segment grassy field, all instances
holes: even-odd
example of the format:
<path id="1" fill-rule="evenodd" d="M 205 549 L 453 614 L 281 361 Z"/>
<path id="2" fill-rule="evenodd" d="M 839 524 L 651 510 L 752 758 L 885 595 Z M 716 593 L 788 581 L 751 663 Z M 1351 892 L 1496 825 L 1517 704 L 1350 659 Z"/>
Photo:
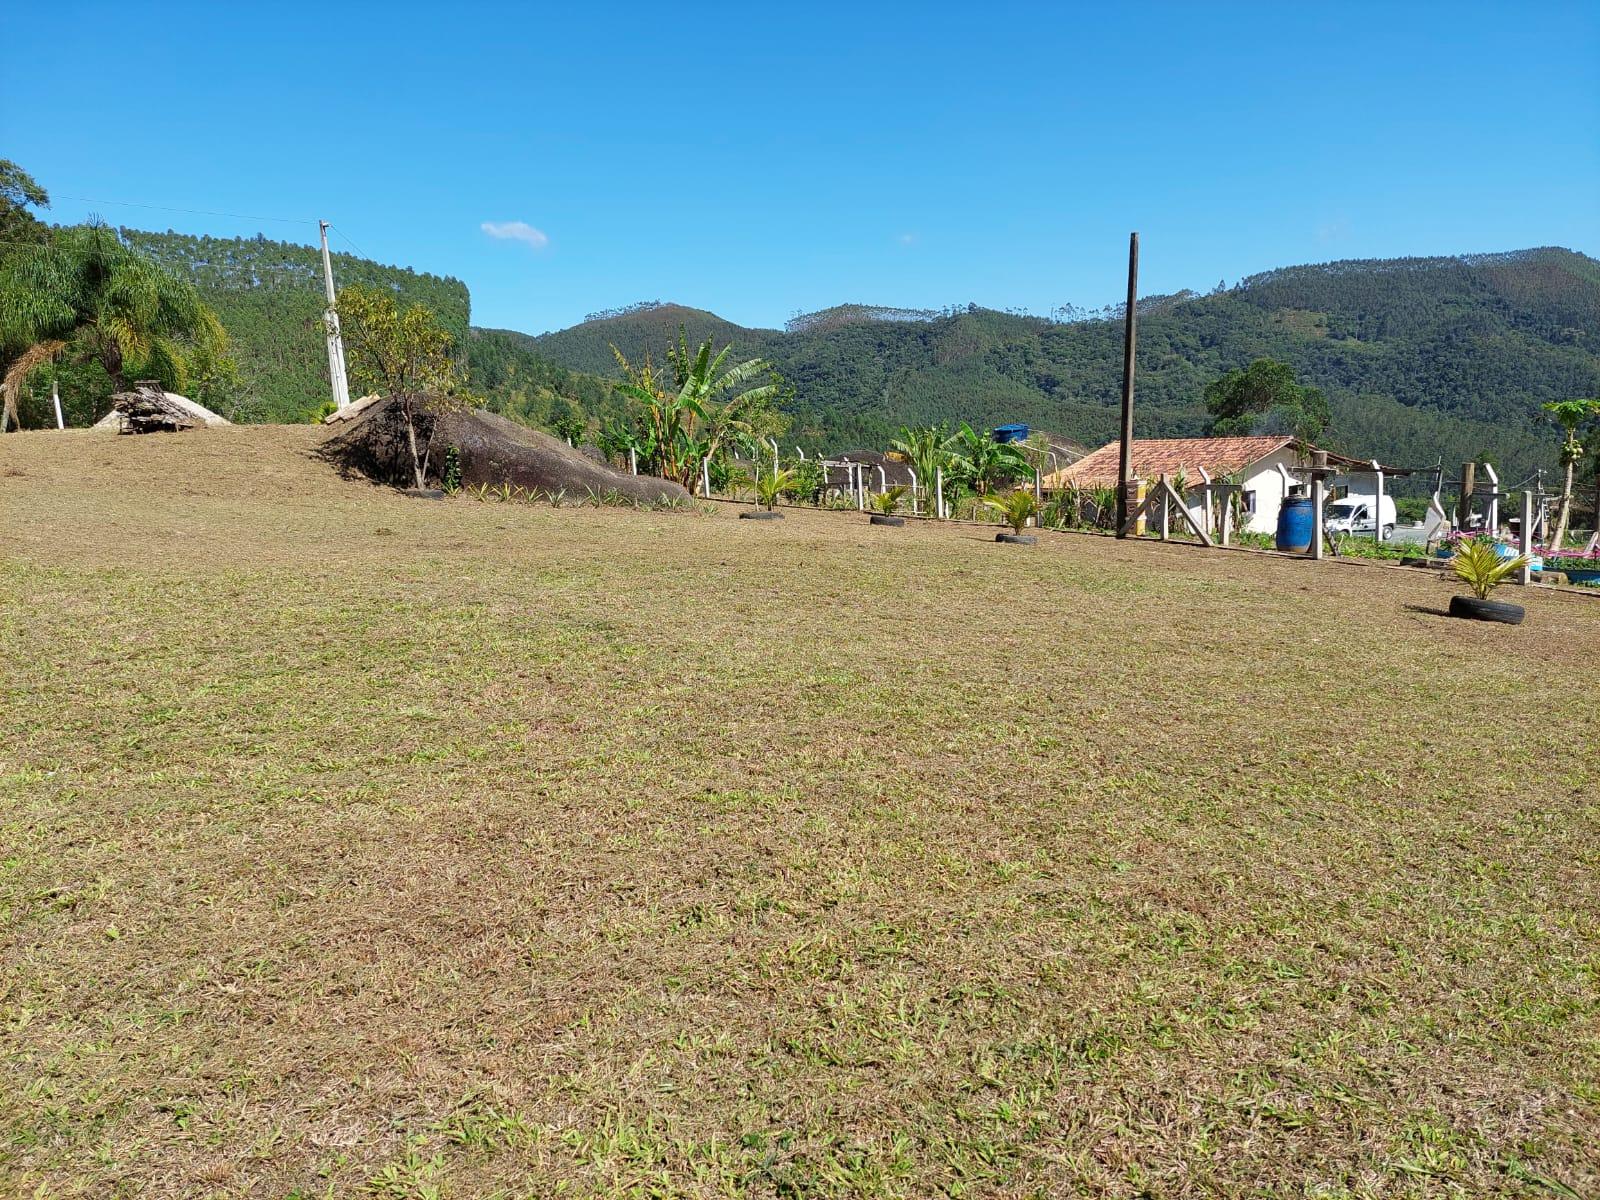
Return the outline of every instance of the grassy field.
<path id="1" fill-rule="evenodd" d="M 712 514 L 411 500 L 338 478 L 309 454 L 316 430 L 249 428 L 140 439 L 44 432 L 0 438 L 4 738 L 0 740 L 0 1194 L 9 1197 L 1215 1197 L 1593 1196 L 1600 1193 L 1600 708 L 1591 678 L 1600 648 L 1600 602 L 1540 592 L 1521 628 L 1446 619 L 1447 586 L 1426 573 L 1058 535 L 1007 548 L 974 527 L 869 528 L 859 515 L 799 512 L 771 525 Z"/>

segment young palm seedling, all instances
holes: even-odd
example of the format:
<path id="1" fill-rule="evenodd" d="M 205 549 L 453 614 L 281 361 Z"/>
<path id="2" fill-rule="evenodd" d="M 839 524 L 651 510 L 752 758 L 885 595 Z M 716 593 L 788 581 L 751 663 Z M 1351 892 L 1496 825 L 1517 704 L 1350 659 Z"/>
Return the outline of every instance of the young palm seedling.
<path id="1" fill-rule="evenodd" d="M 895 485 L 880 493 L 873 494 L 870 501 L 873 511 L 869 519 L 870 523 L 875 525 L 902 526 L 905 518 L 895 515 L 909 489 L 906 485 Z"/>
<path id="2" fill-rule="evenodd" d="M 1036 537 L 1022 533 L 1029 521 L 1038 515 L 1038 505 L 1034 493 L 1026 488 L 1017 488 L 1002 495 L 983 497 L 983 505 L 996 512 L 1011 529 L 1010 533 L 1003 532 L 996 535 L 996 541 L 1014 544 L 1032 545 Z"/>
<path id="3" fill-rule="evenodd" d="M 776 511 L 778 503 L 788 492 L 794 483 L 795 471 L 785 469 L 757 475 L 752 485 L 759 509 L 740 513 L 741 518 L 754 519 L 782 519 L 783 514 Z"/>
<path id="4" fill-rule="evenodd" d="M 1459 595 L 1452 597 L 1449 607 L 1450 616 L 1519 625 L 1525 616 L 1523 606 L 1489 599 L 1492 591 L 1528 562 L 1526 556 L 1502 558 L 1489 538 L 1473 538 L 1459 543 L 1452 560 L 1455 575 L 1473 592 L 1471 596 Z"/>

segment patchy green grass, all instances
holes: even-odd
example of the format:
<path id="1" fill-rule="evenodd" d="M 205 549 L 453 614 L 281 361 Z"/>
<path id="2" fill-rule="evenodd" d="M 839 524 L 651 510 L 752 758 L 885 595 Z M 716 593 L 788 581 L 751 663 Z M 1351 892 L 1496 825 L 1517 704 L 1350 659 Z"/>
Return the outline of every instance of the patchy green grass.
<path id="1" fill-rule="evenodd" d="M 1583 596 L 1533 595 L 1521 628 L 1445 619 L 1446 586 L 1425 573 L 1047 534 L 1029 550 L 959 527 L 870 528 L 858 514 L 793 512 L 779 524 L 717 514 L 418 502 L 338 479 L 306 455 L 314 430 L 244 429 L 145 439 L 46 434 L 0 437 L 5 734 L 0 740 L 0 1195 L 55 1197 L 1183 1197 L 1591 1196 L 1600 1191 L 1600 824 L 1591 665 L 1600 649 L 1600 605 Z"/>

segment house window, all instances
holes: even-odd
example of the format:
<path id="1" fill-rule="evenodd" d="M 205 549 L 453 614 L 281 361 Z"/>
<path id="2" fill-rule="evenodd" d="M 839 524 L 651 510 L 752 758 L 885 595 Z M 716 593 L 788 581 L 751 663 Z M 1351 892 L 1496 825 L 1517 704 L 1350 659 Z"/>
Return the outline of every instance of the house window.
<path id="1" fill-rule="evenodd" d="M 1253 490 L 1243 490 L 1241 494 L 1244 512 L 1251 515 L 1255 514 L 1257 510 L 1256 497 L 1256 492 Z"/>

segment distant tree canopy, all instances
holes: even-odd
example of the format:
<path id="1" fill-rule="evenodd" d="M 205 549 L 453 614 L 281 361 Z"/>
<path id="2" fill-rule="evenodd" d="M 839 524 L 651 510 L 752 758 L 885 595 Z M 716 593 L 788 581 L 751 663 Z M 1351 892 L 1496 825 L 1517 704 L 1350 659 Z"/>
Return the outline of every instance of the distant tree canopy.
<path id="1" fill-rule="evenodd" d="M 1263 358 L 1230 372 L 1207 385 L 1204 391 L 1205 405 L 1212 418 L 1208 432 L 1214 435 L 1242 435 L 1286 432 L 1312 442 L 1326 431 L 1330 418 L 1329 405 L 1319 389 L 1297 385 L 1293 368 L 1286 364 Z"/>
<path id="2" fill-rule="evenodd" d="M 48 209 L 50 201 L 47 193 L 26 171 L 10 160 L 0 158 L 0 253 L 4 252 L 6 243 L 41 243 L 47 240 L 48 227 L 27 209 Z"/>

